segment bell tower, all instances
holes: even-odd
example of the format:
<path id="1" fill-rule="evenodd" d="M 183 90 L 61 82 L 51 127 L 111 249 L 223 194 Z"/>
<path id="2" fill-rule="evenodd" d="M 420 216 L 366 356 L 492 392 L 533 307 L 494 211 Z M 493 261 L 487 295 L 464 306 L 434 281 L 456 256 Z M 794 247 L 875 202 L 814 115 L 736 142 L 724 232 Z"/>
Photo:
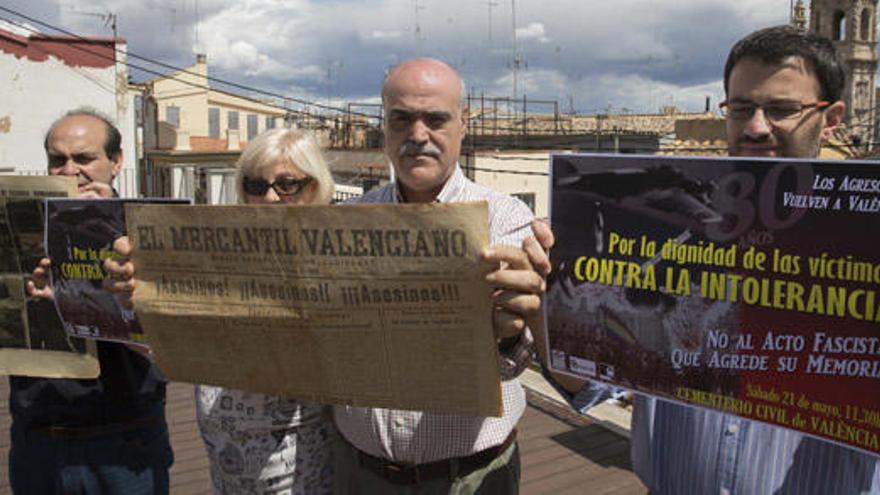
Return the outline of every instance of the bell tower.
<path id="1" fill-rule="evenodd" d="M 846 104 L 846 117 L 845 122 L 855 145 L 861 150 L 871 148 L 874 140 L 876 111 L 875 78 L 878 59 L 876 44 L 877 40 L 877 0 L 811 0 L 809 31 L 833 40 L 839 56 L 846 64 L 848 80 L 843 93 L 843 99 Z"/>
<path id="2" fill-rule="evenodd" d="M 802 32 L 806 32 L 806 26 L 805 9 L 802 0 L 796 0 L 792 7 L 791 16 L 791 25 L 793 26 Z"/>

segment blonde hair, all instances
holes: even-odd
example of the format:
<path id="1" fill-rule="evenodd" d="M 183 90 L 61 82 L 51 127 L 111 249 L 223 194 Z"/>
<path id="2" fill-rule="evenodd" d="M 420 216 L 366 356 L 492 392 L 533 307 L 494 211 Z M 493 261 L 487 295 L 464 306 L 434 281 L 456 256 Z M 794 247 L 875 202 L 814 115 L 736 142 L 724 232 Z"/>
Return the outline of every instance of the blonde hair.
<path id="1" fill-rule="evenodd" d="M 247 176 L 253 176 L 266 167 L 271 167 L 280 162 L 296 167 L 318 183 L 314 204 L 330 204 L 334 190 L 334 183 L 321 150 L 313 134 L 308 131 L 278 128 L 268 130 L 260 134 L 248 143 L 237 162 L 236 187 L 239 204 L 244 202 L 243 178 Z"/>

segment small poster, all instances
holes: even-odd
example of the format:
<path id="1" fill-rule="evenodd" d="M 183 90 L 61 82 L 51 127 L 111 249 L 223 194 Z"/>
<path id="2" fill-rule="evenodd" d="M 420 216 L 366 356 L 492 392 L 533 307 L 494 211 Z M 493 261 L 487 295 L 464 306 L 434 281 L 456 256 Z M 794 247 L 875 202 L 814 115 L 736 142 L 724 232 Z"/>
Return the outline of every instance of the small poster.
<path id="1" fill-rule="evenodd" d="M 103 268 L 104 260 L 115 255 L 113 248 L 114 241 L 126 233 L 124 204 L 134 202 L 187 203 L 187 200 L 151 200 L 115 199 L 47 199 L 46 214 L 46 243 L 52 264 L 52 284 L 55 304 L 67 333 L 76 337 L 147 345 L 145 337 L 134 311 L 122 307 L 114 295 L 104 290 L 103 283 L 107 275 Z"/>

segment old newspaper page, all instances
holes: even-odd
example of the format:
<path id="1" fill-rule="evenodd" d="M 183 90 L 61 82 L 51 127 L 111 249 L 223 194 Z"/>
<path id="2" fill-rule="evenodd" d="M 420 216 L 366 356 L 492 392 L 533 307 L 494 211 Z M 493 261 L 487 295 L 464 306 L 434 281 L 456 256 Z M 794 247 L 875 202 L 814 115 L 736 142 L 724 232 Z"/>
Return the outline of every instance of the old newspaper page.
<path id="1" fill-rule="evenodd" d="M 71 338 L 65 333 L 51 300 L 30 298 L 26 294 L 25 285 L 37 263 L 45 256 L 44 241 L 44 197 L 71 197 L 76 195 L 76 179 L 68 177 L 37 177 L 1 176 L 0 181 L 0 374 L 56 378 L 96 378 L 100 371 L 94 343 Z"/>
<path id="2" fill-rule="evenodd" d="M 483 278 L 492 268 L 479 260 L 479 249 L 489 244 L 486 203 L 462 204 L 300 206 L 187 206 L 127 204 L 126 209 L 129 233 L 135 244 L 134 260 L 138 270 L 138 286 L 134 296 L 135 308 L 161 370 L 172 380 L 216 385 L 318 402 L 500 417 L 502 410 L 497 349 L 491 324 L 490 288 Z"/>

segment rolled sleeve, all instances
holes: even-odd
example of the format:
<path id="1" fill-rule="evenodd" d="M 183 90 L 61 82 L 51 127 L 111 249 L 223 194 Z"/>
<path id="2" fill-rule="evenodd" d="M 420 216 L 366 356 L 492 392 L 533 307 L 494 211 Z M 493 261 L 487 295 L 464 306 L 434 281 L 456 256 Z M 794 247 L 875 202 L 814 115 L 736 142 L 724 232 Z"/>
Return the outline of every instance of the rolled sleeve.
<path id="1" fill-rule="evenodd" d="M 515 345 L 509 349 L 500 352 L 500 367 L 502 379 L 511 379 L 519 376 L 531 362 L 534 351 L 534 340 L 529 329 L 526 328 L 521 335 L 521 337 Z"/>

